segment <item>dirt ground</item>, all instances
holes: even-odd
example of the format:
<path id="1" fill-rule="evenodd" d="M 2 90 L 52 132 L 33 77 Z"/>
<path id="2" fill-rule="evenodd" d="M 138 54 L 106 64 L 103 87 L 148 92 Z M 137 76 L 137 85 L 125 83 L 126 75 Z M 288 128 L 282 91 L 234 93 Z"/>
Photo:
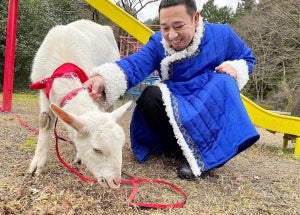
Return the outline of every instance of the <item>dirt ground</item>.
<path id="1" fill-rule="evenodd" d="M 278 133 L 273 134 L 263 129 L 258 128 L 262 138 L 254 146 L 232 159 L 222 167 L 211 171 L 204 178 L 193 181 L 185 181 L 178 178 L 176 174 L 176 168 L 180 165 L 180 161 L 165 157 L 152 157 L 144 164 L 138 163 L 131 152 L 128 129 L 131 115 L 129 110 L 120 123 L 126 131 L 127 139 L 123 152 L 123 172 L 138 178 L 159 179 L 175 184 L 187 194 L 187 201 L 183 208 L 161 210 L 153 209 L 143 209 L 128 206 L 128 197 L 131 191 L 131 185 L 123 185 L 117 190 L 105 190 L 97 184 L 83 181 L 61 165 L 55 153 L 55 147 L 53 138 L 47 164 L 43 174 L 38 177 L 32 177 L 28 172 L 29 165 L 33 156 L 36 143 L 37 135 L 22 126 L 15 114 L 0 112 L 0 199 L 0 214 L 125 214 L 180 214 L 184 215 L 203 214 L 300 214 L 300 159 L 293 156 L 294 143 L 289 143 L 288 149 L 284 151 L 281 148 L 283 135 Z M 136 201 L 160 203 L 173 203 L 183 200 L 180 195 L 167 187 L 162 185 L 144 183 L 140 186 L 137 194 Z M 13 104 L 13 112 L 21 117 L 24 122 L 33 128 L 37 128 L 39 106 L 37 95 L 27 96 L 19 95 L 14 95 Z M 60 153 L 67 162 L 71 164 L 75 154 L 74 145 L 60 142 Z M 91 177 L 84 166 L 77 166 L 80 172 Z M 60 127 L 59 132 L 64 135 L 64 130 Z"/>

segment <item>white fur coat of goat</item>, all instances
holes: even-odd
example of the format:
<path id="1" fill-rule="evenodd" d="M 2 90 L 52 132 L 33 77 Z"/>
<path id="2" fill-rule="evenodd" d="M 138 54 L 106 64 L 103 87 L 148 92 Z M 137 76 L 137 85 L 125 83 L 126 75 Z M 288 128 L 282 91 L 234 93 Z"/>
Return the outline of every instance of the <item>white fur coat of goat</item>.
<path id="1" fill-rule="evenodd" d="M 94 101 L 89 95 L 88 90 L 82 90 L 63 106 L 62 108 L 58 106 L 64 96 L 74 89 L 82 87 L 82 84 L 78 78 L 67 78 L 61 77 L 54 79 L 52 87 L 49 94 L 49 100 L 46 96 L 45 89 L 40 89 L 40 102 L 39 133 L 36 151 L 34 156 L 31 162 L 29 170 L 31 174 L 40 174 L 46 163 L 49 146 L 49 137 L 53 133 L 55 118 L 57 117 L 62 121 L 66 128 L 69 136 L 75 144 L 77 153 L 75 161 L 82 161 L 87 167 L 102 186 L 115 189 L 119 187 L 121 179 L 122 155 L 122 148 L 125 142 L 125 135 L 123 130 L 116 121 L 121 117 L 130 105 L 130 101 L 112 112 L 104 112 L 100 102 Z M 54 70 L 66 62 L 72 63 L 79 67 L 89 75 L 93 68 L 102 64 L 114 62 L 119 59 L 119 51 L 111 28 L 107 26 L 103 26 L 87 20 L 79 20 L 69 24 L 56 26 L 49 31 L 37 52 L 32 65 L 31 81 L 36 82 L 51 76 Z M 109 90 L 113 92 L 114 88 Z"/>

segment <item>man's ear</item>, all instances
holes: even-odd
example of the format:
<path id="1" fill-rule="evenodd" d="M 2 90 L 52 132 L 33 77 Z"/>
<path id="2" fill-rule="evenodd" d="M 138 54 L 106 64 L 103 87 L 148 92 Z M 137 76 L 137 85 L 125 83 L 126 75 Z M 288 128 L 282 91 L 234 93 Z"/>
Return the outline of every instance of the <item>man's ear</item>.
<path id="1" fill-rule="evenodd" d="M 194 16 L 194 20 L 193 20 L 195 24 L 195 27 L 198 27 L 199 25 L 200 16 L 200 12 L 198 11 L 197 11 Z"/>

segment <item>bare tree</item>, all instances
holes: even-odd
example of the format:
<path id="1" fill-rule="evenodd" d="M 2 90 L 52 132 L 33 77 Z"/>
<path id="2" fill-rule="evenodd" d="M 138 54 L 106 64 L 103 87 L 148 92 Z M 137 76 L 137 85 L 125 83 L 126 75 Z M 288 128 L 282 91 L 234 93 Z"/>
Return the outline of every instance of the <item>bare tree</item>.
<path id="1" fill-rule="evenodd" d="M 296 100 L 288 98 L 291 95 L 295 95 L 294 90 L 295 92 L 299 88 L 292 87 L 300 83 L 299 73 L 300 67 L 299 63 L 300 57 L 300 19 L 299 0 L 292 0 L 280 1 L 276 1 L 265 1 L 254 8 L 252 8 L 251 13 L 239 18 L 234 27 L 247 43 L 253 50 L 257 60 L 255 68 L 255 72 L 251 76 L 251 81 L 245 91 L 247 93 L 254 94 L 257 100 L 260 101 L 268 97 L 277 92 L 283 92 L 288 90 L 288 93 L 281 94 L 281 96 L 285 95 L 285 99 L 291 104 L 284 103 L 288 107 L 294 106 L 290 103 Z M 287 82 L 287 84 L 282 84 L 283 82 Z M 282 96 L 280 100 L 284 100 Z"/>
<path id="2" fill-rule="evenodd" d="M 115 0 L 116 4 L 123 8 L 124 10 L 130 14 L 135 17 L 137 17 L 138 13 L 142 11 L 147 5 L 156 2 L 160 1 L 158 0 Z"/>

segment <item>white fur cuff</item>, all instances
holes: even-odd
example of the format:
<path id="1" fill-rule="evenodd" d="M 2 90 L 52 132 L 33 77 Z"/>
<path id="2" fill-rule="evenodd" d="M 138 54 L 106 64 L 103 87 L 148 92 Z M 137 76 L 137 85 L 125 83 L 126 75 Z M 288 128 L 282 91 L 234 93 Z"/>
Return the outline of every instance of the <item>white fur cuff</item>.
<path id="1" fill-rule="evenodd" d="M 110 63 L 106 63 L 100 66 L 96 67 L 95 66 L 92 70 L 91 76 L 97 75 L 101 75 L 104 79 L 105 83 L 105 96 L 106 94 L 105 100 L 101 101 L 100 100 L 100 105 L 105 109 L 107 109 L 113 105 L 119 98 L 122 95 L 126 92 L 127 87 L 127 83 L 125 75 L 123 71 L 116 65 L 118 64 Z"/>
<path id="2" fill-rule="evenodd" d="M 226 63 L 232 66 L 237 72 L 237 76 L 236 80 L 239 90 L 243 89 L 243 88 L 249 80 L 249 73 L 247 64 L 245 60 L 242 59 L 240 60 L 226 61 L 221 64 L 225 64 Z"/>

